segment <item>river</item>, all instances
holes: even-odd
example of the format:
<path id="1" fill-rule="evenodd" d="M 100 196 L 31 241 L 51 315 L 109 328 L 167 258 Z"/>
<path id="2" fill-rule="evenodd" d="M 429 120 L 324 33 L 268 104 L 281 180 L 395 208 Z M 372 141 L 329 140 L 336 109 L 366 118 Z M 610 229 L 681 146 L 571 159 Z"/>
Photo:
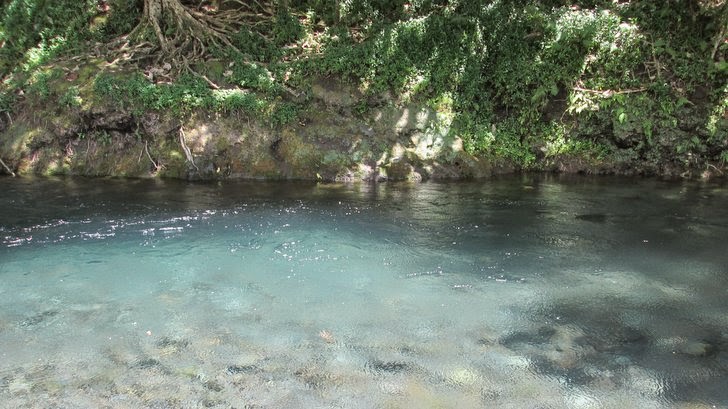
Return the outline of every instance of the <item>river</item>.
<path id="1" fill-rule="evenodd" d="M 0 407 L 147 408 L 638 408 L 728 408 L 728 188 L 725 184 L 602 177 L 513 176 L 475 182 L 439 183 L 334 184 L 239 182 L 199 183 L 153 180 L 0 178 Z"/>

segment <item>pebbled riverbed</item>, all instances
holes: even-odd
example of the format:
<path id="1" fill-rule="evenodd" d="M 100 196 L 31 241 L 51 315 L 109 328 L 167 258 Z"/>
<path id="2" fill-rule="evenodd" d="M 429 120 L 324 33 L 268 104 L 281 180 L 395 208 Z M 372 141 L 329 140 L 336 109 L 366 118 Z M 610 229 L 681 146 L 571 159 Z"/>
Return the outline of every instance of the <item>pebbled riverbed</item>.
<path id="1" fill-rule="evenodd" d="M 728 344 L 728 186 L 712 183 L 682 183 L 620 178 L 503 177 L 483 183 L 339 185 L 231 182 L 204 184 L 152 180 L 0 179 L 0 407 L 229 408 L 426 408 L 430 407 L 569 408 L 728 408 Z"/>

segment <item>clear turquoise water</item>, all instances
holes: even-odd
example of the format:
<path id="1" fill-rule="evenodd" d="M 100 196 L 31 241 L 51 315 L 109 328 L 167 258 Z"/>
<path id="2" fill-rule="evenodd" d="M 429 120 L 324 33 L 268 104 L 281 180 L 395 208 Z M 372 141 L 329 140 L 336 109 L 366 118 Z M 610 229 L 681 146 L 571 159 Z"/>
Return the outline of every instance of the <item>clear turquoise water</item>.
<path id="1" fill-rule="evenodd" d="M 331 185 L 243 183 L 195 184 L 176 182 L 67 179 L 0 179 L 0 408 L 105 408 L 436 408 L 727 408 L 728 396 L 728 187 L 719 184 L 673 183 L 652 180 L 514 177 L 475 183 L 433 184 Z"/>

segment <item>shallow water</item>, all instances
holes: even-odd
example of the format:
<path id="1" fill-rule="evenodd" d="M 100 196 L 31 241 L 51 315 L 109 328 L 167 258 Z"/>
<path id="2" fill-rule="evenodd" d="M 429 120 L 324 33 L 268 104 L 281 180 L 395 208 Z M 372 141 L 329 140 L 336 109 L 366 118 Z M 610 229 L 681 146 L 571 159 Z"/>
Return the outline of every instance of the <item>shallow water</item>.
<path id="1" fill-rule="evenodd" d="M 437 408 L 728 408 L 728 186 L 613 178 L 510 177 L 486 182 L 441 184 L 319 185 L 296 183 L 246 183 L 192 184 L 179 182 L 66 179 L 0 179 L 0 407 L 147 408 Z"/>

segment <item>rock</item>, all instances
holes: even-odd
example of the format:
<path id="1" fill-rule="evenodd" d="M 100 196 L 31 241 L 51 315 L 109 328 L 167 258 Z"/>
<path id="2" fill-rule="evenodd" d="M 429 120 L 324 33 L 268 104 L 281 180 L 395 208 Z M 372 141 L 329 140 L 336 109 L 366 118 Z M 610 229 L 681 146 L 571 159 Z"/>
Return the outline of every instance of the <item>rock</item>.
<path id="1" fill-rule="evenodd" d="M 714 355 L 717 351 L 717 347 L 707 341 L 702 340 L 700 341 L 692 341 L 687 343 L 680 348 L 680 353 L 690 356 L 697 357 L 706 357 Z"/>

